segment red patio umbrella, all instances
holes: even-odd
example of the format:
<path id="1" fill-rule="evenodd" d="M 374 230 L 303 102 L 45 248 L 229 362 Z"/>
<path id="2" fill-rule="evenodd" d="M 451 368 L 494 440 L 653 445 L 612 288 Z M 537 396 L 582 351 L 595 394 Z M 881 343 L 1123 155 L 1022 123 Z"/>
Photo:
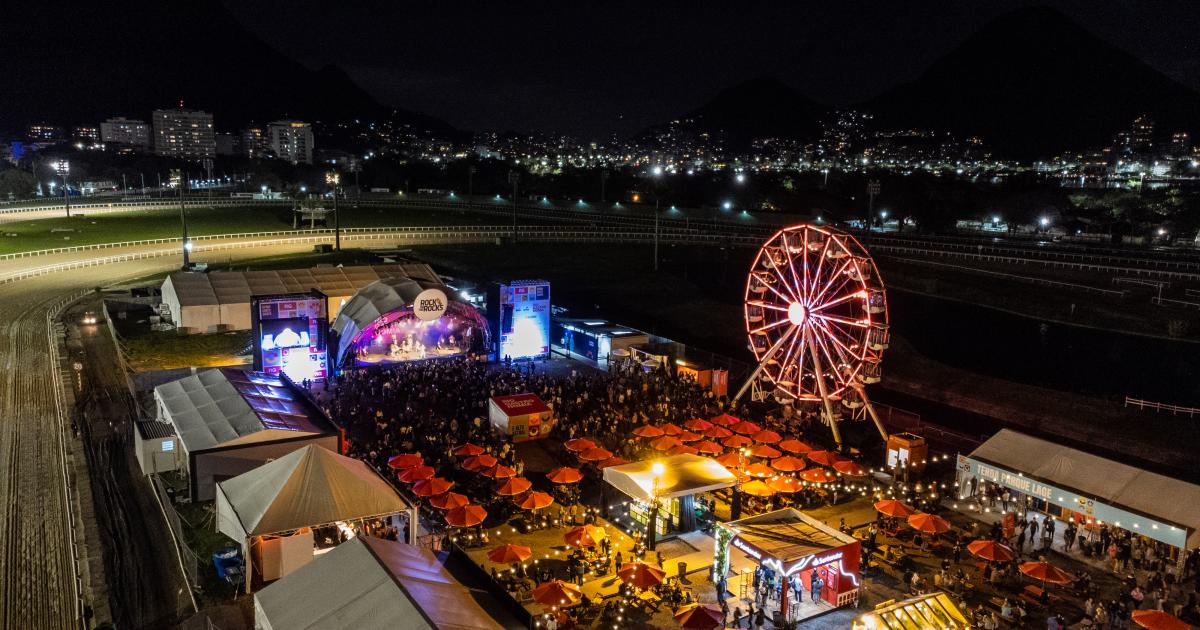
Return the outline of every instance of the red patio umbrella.
<path id="1" fill-rule="evenodd" d="M 573 452 L 582 452 L 597 446 L 594 442 L 586 438 L 575 438 L 564 443 L 564 446 L 569 450 Z"/>
<path id="2" fill-rule="evenodd" d="M 1151 609 L 1145 610 L 1137 610 L 1132 613 L 1131 617 L 1134 623 L 1141 627 L 1151 630 L 1191 630 L 1191 625 L 1168 613 L 1162 611 Z"/>
<path id="3" fill-rule="evenodd" d="M 837 454 L 829 451 L 821 450 L 809 451 L 806 456 L 813 463 L 826 466 L 832 466 L 833 462 L 840 458 Z"/>
<path id="4" fill-rule="evenodd" d="M 601 461 L 611 458 L 614 454 L 609 451 L 601 447 L 595 447 L 578 454 L 579 460 L 592 462 Z"/>
<path id="5" fill-rule="evenodd" d="M 769 487 L 778 492 L 789 493 L 800 492 L 804 487 L 800 480 L 794 477 L 781 475 L 769 479 L 765 482 Z"/>
<path id="6" fill-rule="evenodd" d="M 498 465 L 482 472 L 483 475 L 497 480 L 516 476 L 516 470 L 510 467 L 503 465 Z"/>
<path id="7" fill-rule="evenodd" d="M 1024 574 L 1032 578 L 1046 583 L 1063 585 L 1073 581 L 1073 577 L 1067 572 L 1048 562 L 1027 562 L 1019 565 L 1019 570 Z"/>
<path id="8" fill-rule="evenodd" d="M 453 455 L 461 457 L 471 457 L 481 455 L 485 453 L 485 449 L 477 445 L 470 443 L 468 443 L 456 448 L 452 451 Z"/>
<path id="9" fill-rule="evenodd" d="M 761 463 L 753 463 L 745 468 L 743 472 L 755 477 L 770 477 L 776 474 L 774 470 L 765 464 Z"/>
<path id="10" fill-rule="evenodd" d="M 560 580 L 555 580 L 545 583 L 534 589 L 533 594 L 534 601 L 544 605 L 559 607 L 568 607 L 579 602 L 582 597 L 582 591 L 580 587 Z"/>
<path id="11" fill-rule="evenodd" d="M 888 499 L 890 500 L 882 500 L 874 503 L 874 507 L 877 511 L 886 516 L 898 518 L 906 518 L 915 513 L 915 510 L 900 501 Z"/>
<path id="12" fill-rule="evenodd" d="M 614 456 L 596 464 L 597 468 L 602 470 L 608 467 L 622 465 L 630 463 L 629 461 L 619 457 Z"/>
<path id="13" fill-rule="evenodd" d="M 639 589 L 648 589 L 660 585 L 666 576 L 666 572 L 659 566 L 641 561 L 624 563 L 618 570 L 618 577 L 625 583 Z"/>
<path id="14" fill-rule="evenodd" d="M 487 512 L 482 506 L 476 505 L 468 505 L 456 508 L 445 513 L 445 520 L 448 525 L 455 527 L 472 527 L 480 524 L 487 518 Z"/>
<path id="15" fill-rule="evenodd" d="M 685 430 L 676 435 L 675 437 L 682 442 L 692 442 L 700 440 L 703 436 L 699 433 L 697 433 Z"/>
<path id="16" fill-rule="evenodd" d="M 387 464 L 390 468 L 398 470 L 409 468 L 423 464 L 423 458 L 420 454 L 412 453 L 399 454 L 389 458 Z"/>
<path id="17" fill-rule="evenodd" d="M 713 630 L 724 627 L 725 616 L 718 604 L 704 604 L 694 603 L 683 606 L 674 612 L 674 618 L 681 628 L 692 630 Z"/>
<path id="18" fill-rule="evenodd" d="M 752 456 L 770 459 L 776 458 L 782 455 L 780 451 L 766 444 L 758 444 L 749 449 Z"/>
<path id="19" fill-rule="evenodd" d="M 981 540 L 972 541 L 967 547 L 969 552 L 976 556 L 984 560 L 1006 562 L 1012 560 L 1015 556 L 1013 550 L 1007 546 L 991 540 Z"/>
<path id="20" fill-rule="evenodd" d="M 753 441 L 746 437 L 741 435 L 734 435 L 725 439 L 721 443 L 726 447 L 735 449 L 745 447 L 753 444 Z"/>
<path id="21" fill-rule="evenodd" d="M 546 508 L 554 503 L 553 497 L 547 493 L 543 492 L 531 492 L 523 498 L 517 501 L 517 505 L 525 510 L 537 510 Z"/>
<path id="22" fill-rule="evenodd" d="M 907 521 L 910 527 L 918 531 L 931 534 L 939 534 L 950 530 L 951 526 L 949 522 L 942 518 L 934 515 L 923 513 L 917 513 L 908 517 Z"/>
<path id="23" fill-rule="evenodd" d="M 531 557 L 532 553 L 531 548 L 523 546 L 511 544 L 505 544 L 492 549 L 487 554 L 488 558 L 493 562 L 501 564 L 510 564 L 523 561 Z"/>
<path id="24" fill-rule="evenodd" d="M 429 504 L 437 509 L 446 510 L 450 510 L 458 507 L 462 507 L 470 504 L 470 500 L 464 495 L 453 492 L 446 492 L 446 493 L 434 496 L 429 499 Z"/>
<path id="25" fill-rule="evenodd" d="M 866 469 L 858 463 L 848 459 L 839 459 L 834 462 L 832 467 L 837 471 L 845 475 L 859 477 L 868 475 Z"/>
<path id="26" fill-rule="evenodd" d="M 724 449 L 721 445 L 709 440 L 702 440 L 702 441 L 694 443 L 691 446 L 695 448 L 698 453 L 705 454 L 714 455 L 722 453 Z"/>
<path id="27" fill-rule="evenodd" d="M 513 477 L 503 482 L 495 492 L 501 496 L 514 496 L 522 494 L 531 489 L 532 484 L 528 479 L 521 477 Z"/>
<path id="28" fill-rule="evenodd" d="M 810 483 L 818 484 L 829 483 L 833 482 L 837 480 L 837 476 L 833 473 L 825 469 L 819 468 L 811 468 L 803 471 L 799 474 L 802 479 Z"/>
<path id="29" fill-rule="evenodd" d="M 662 429 L 651 425 L 641 425 L 633 430 L 631 434 L 643 438 L 651 438 L 660 437 L 665 434 Z"/>
<path id="30" fill-rule="evenodd" d="M 692 431 L 701 432 L 706 431 L 714 426 L 711 422 L 699 418 L 695 418 L 687 421 L 683 427 Z"/>
<path id="31" fill-rule="evenodd" d="M 672 423 L 666 423 L 658 426 L 667 435 L 677 435 L 682 432 L 682 428 Z"/>
<path id="32" fill-rule="evenodd" d="M 474 457 L 470 457 L 463 461 L 462 466 L 465 470 L 479 472 L 493 467 L 499 462 L 494 456 L 483 454 Z"/>
<path id="33" fill-rule="evenodd" d="M 798 472 L 806 468 L 806 464 L 804 460 L 790 455 L 785 455 L 772 460 L 771 467 L 776 470 L 782 472 Z"/>
<path id="34" fill-rule="evenodd" d="M 422 465 L 413 467 L 403 470 L 397 474 L 397 479 L 405 483 L 412 483 L 430 478 L 434 476 L 435 472 L 432 467 Z"/>
<path id="35" fill-rule="evenodd" d="M 713 459 L 726 468 L 735 468 L 741 465 L 741 458 L 738 452 L 730 452 Z"/>
<path id="36" fill-rule="evenodd" d="M 698 454 L 698 450 L 690 445 L 682 444 L 674 447 L 667 451 L 667 454 L 672 456 L 684 454 L 693 455 Z"/>
<path id="37" fill-rule="evenodd" d="M 709 419 L 715 425 L 729 427 L 740 422 L 740 418 L 738 418 L 729 414 L 721 414 Z"/>
<path id="38" fill-rule="evenodd" d="M 423 497 L 430 497 L 448 493 L 455 483 L 439 477 L 435 477 L 429 479 L 418 481 L 412 485 L 412 490 L 415 495 Z"/>
<path id="39" fill-rule="evenodd" d="M 763 430 L 753 434 L 752 439 L 756 442 L 762 444 L 776 444 L 782 440 L 782 436 L 778 433 L 772 430 Z"/>
<path id="40" fill-rule="evenodd" d="M 762 427 L 755 423 L 743 420 L 728 428 L 736 433 L 744 435 L 752 435 L 762 431 Z"/>
<path id="41" fill-rule="evenodd" d="M 583 525 L 572 528 L 564 534 L 564 540 L 568 545 L 576 547 L 592 547 L 608 536 L 604 528 L 592 525 Z"/>
<path id="42" fill-rule="evenodd" d="M 655 450 L 662 451 L 666 451 L 682 444 L 682 442 L 675 437 L 670 435 L 665 435 L 650 442 L 650 446 Z"/>
<path id="43" fill-rule="evenodd" d="M 560 484 L 571 484 L 576 483 L 582 480 L 582 474 L 578 469 L 567 467 L 561 467 L 553 470 L 547 474 L 547 479 L 553 483 Z"/>
<path id="44" fill-rule="evenodd" d="M 754 496 L 765 497 L 773 496 L 776 492 L 775 490 L 761 480 L 756 479 L 745 483 L 740 486 L 741 492 Z"/>
<path id="45" fill-rule="evenodd" d="M 720 426 L 713 426 L 704 432 L 704 433 L 708 438 L 716 440 L 727 438 L 735 434 L 728 429 Z"/>
<path id="46" fill-rule="evenodd" d="M 786 452 L 797 454 L 805 454 L 815 449 L 805 443 L 795 439 L 788 439 L 782 441 L 775 446 Z"/>

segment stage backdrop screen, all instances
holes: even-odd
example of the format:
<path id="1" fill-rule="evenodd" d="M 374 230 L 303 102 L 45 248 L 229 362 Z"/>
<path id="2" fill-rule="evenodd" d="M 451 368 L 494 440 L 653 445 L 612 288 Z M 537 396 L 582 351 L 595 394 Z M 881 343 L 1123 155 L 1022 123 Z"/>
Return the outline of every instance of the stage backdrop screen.
<path id="1" fill-rule="evenodd" d="M 523 280 L 499 285 L 499 329 L 495 337 L 498 345 L 497 359 L 502 360 L 506 358 L 516 359 L 544 357 L 550 352 L 550 282 L 539 280 Z"/>
<path id="2" fill-rule="evenodd" d="M 282 371 L 295 381 L 324 379 L 328 374 L 327 343 L 327 297 L 315 291 L 309 294 L 289 294 L 252 297 L 252 324 L 255 342 L 254 355 L 254 369 L 278 376 Z"/>

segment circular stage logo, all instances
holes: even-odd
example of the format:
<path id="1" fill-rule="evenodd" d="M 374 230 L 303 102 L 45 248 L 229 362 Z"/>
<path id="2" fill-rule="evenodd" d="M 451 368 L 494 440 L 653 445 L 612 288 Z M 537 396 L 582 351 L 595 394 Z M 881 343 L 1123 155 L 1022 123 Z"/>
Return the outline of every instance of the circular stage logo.
<path id="1" fill-rule="evenodd" d="M 432 321 L 438 319 L 446 312 L 448 305 L 447 295 L 442 291 L 438 289 L 427 289 L 418 294 L 413 305 L 415 317 L 423 321 Z"/>

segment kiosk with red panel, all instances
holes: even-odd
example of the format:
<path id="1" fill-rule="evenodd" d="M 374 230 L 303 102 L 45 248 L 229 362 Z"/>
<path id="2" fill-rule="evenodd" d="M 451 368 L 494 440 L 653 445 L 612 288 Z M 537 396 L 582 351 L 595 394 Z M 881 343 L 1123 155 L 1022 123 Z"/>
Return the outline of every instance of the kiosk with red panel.
<path id="1" fill-rule="evenodd" d="M 495 430 L 517 442 L 546 438 L 554 424 L 553 412 L 549 406 L 536 395 L 529 393 L 492 397 L 489 402 L 489 420 Z"/>
<path id="2" fill-rule="evenodd" d="M 714 576 L 727 581 L 730 590 L 744 597 L 753 597 L 754 585 L 766 584 L 774 591 L 768 599 L 767 611 L 789 621 L 802 620 L 831 609 L 856 603 L 861 577 L 859 572 L 861 555 L 860 541 L 791 507 L 772 512 L 717 525 L 714 565 Z M 820 579 L 815 602 L 812 584 L 814 576 Z"/>

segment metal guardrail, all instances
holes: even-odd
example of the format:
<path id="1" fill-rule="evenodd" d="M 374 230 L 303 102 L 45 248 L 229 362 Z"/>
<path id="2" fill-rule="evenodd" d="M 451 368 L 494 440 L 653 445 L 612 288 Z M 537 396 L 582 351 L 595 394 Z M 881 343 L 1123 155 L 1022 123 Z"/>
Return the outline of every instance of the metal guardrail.
<path id="1" fill-rule="evenodd" d="M 1195 302 L 1166 298 L 1155 296 L 1150 299 L 1150 302 L 1158 306 L 1168 306 L 1181 307 L 1186 309 L 1191 308 L 1200 309 L 1200 302 Z"/>
<path id="2" fill-rule="evenodd" d="M 932 257 L 956 258 L 1011 265 L 1036 265 L 1044 267 L 1140 276 L 1159 277 L 1193 281 L 1200 280 L 1200 273 L 1182 272 L 1108 265 L 1025 258 L 969 252 L 938 250 L 879 244 L 871 244 L 872 252 L 885 252 Z"/>
<path id="3" fill-rule="evenodd" d="M 1140 399 L 1130 397 L 1126 395 L 1124 404 L 1125 408 L 1134 407 L 1140 410 L 1152 410 L 1156 412 L 1169 412 L 1173 415 L 1186 415 L 1190 417 L 1200 416 L 1200 408 L 1182 406 Z"/>
<path id="4" fill-rule="evenodd" d="M 1008 279 L 1022 282 L 1099 294 L 1110 297 L 1123 298 L 1127 295 L 1125 291 L 1106 289 L 1084 285 L 1002 272 L 924 260 L 885 255 L 885 257 L 903 262 L 927 266 L 932 266 L 951 269 L 964 272 Z"/>

